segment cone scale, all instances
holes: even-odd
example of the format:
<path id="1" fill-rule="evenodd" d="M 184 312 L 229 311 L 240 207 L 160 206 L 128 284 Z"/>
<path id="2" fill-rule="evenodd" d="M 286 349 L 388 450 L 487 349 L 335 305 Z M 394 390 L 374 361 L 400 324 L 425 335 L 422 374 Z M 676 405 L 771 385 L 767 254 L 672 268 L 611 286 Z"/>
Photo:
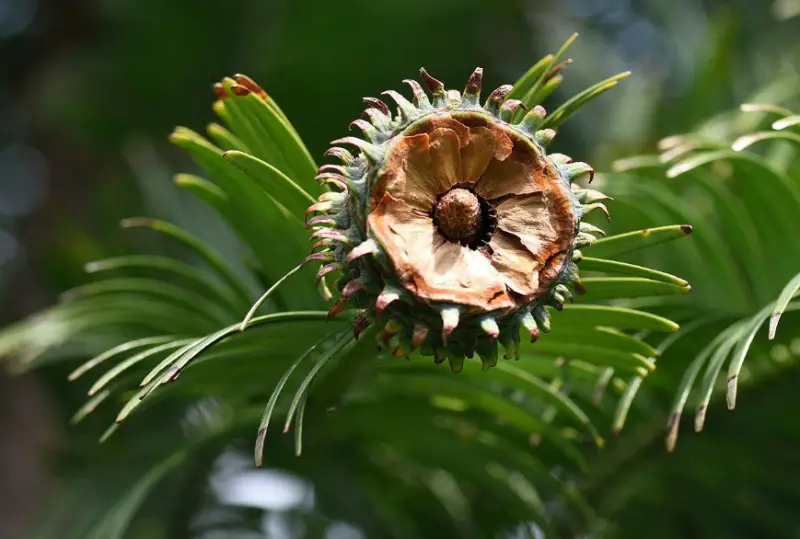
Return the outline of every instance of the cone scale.
<path id="1" fill-rule="evenodd" d="M 561 154 L 547 155 L 546 149 L 557 132 L 543 127 L 548 113 L 539 105 L 526 112 L 522 102 L 505 98 L 514 88 L 501 85 L 481 104 L 482 69 L 477 68 L 462 91 L 445 89 L 444 84 L 421 69 L 422 84 L 408 79 L 412 100 L 392 90 L 383 94 L 395 104 L 395 113 L 383 99 L 365 98 L 365 115 L 350 126 L 362 135 L 339 138 L 326 154 L 340 162 L 321 166 L 317 179 L 331 188 L 307 212 L 307 224 L 317 242 L 308 263 L 323 263 L 320 273 L 340 272 L 337 288 L 341 294 L 330 314 L 334 316 L 346 308 L 359 309 L 358 327 L 371 323 L 380 326 L 379 345 L 400 356 L 416 349 L 442 363 L 446 357 L 455 372 L 462 370 L 463 359 L 477 352 L 485 369 L 496 365 L 499 344 L 505 349 L 504 358 L 519 357 L 520 331 L 533 342 L 550 329 L 549 305 L 560 311 L 579 279 L 573 256 L 577 248 L 591 244 L 603 230 L 581 222 L 585 215 L 596 208 L 607 214 L 602 193 L 572 185 L 576 179 L 594 174 L 592 167 Z"/>

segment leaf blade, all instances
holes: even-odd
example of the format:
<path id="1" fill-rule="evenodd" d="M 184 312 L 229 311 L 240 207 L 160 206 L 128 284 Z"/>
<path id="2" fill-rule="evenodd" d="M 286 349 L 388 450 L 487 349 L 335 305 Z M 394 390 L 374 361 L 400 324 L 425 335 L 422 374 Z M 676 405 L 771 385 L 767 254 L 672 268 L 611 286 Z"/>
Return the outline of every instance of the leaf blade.
<path id="1" fill-rule="evenodd" d="M 692 227 L 688 225 L 672 225 L 639 230 L 611 236 L 597 240 L 587 250 L 595 257 L 603 258 L 617 256 L 688 236 L 692 233 Z"/>

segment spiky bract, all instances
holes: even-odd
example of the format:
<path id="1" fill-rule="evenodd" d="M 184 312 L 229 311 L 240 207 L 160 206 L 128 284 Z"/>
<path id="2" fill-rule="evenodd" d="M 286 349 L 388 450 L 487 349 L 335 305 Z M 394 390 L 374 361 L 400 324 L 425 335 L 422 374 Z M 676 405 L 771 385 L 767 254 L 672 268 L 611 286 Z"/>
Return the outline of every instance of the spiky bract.
<path id="1" fill-rule="evenodd" d="M 464 359 L 478 353 L 486 369 L 497 363 L 499 341 L 504 346 L 506 358 L 519 357 L 520 330 L 524 327 L 534 341 L 551 327 L 547 305 L 559 310 L 572 297 L 569 288 L 578 283 L 579 248 L 592 243 L 601 230 L 581 221 L 588 212 L 600 208 L 607 216 L 603 194 L 573 185 L 575 178 L 593 174 L 593 168 L 561 154 L 544 153 L 556 132 L 546 126 L 546 111 L 538 105 L 526 112 L 522 101 L 505 98 L 514 89 L 507 85 L 494 90 L 481 107 L 482 69 L 473 72 L 463 93 L 449 89 L 422 69 L 421 75 L 428 92 L 416 81 L 406 80 L 414 95 L 411 101 L 394 91 L 383 92 L 397 104 L 396 114 L 381 100 L 367 97 L 364 117 L 352 123 L 363 135 L 340 138 L 326 154 L 342 162 L 320 166 L 317 179 L 331 188 L 307 211 L 307 224 L 317 242 L 306 262 L 322 261 L 318 277 L 341 271 L 337 286 L 342 295 L 331 310 L 331 317 L 350 307 L 362 310 L 355 325 L 357 332 L 373 322 L 383 327 L 379 343 L 399 357 L 416 349 L 440 362 L 448 359 L 454 371 L 460 370 Z"/>

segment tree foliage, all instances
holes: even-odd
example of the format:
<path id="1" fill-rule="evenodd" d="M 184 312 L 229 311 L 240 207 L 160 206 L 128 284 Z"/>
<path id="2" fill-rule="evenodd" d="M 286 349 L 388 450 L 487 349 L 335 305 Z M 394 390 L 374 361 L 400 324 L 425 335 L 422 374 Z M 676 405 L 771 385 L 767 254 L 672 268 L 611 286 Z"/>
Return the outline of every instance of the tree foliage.
<path id="1" fill-rule="evenodd" d="M 215 474 L 232 472 L 222 464 L 255 446 L 255 461 L 271 469 L 285 470 L 313 484 L 315 504 L 292 515 L 291 525 L 321 536 L 331 522 L 355 523 L 370 537 L 484 537 L 489 535 L 571 537 L 590 530 L 602 536 L 604 518 L 618 513 L 631 490 L 648 488 L 618 470 L 626 441 L 607 443 L 609 433 L 619 434 L 629 416 L 663 415 L 668 424 L 667 448 L 674 449 L 681 416 L 694 394 L 696 430 L 701 430 L 718 385 L 726 386 L 728 408 L 735 406 L 739 383 L 772 375 L 796 352 L 796 336 L 785 319 L 796 318 L 800 263 L 800 236 L 794 235 L 800 213 L 797 119 L 785 105 L 795 99 L 796 78 L 774 84 L 740 111 L 717 117 L 687 134 L 662 140 L 658 155 L 625 159 L 595 181 L 614 197 L 615 232 L 584 249 L 582 287 L 574 305 L 566 305 L 549 335 L 522 349 L 520 361 L 503 361 L 485 373 L 475 358 L 457 375 L 414 354 L 408 361 L 376 351 L 376 335 L 369 328 L 356 339 L 352 332 L 353 313 L 328 321 L 324 289 L 315 288 L 313 271 L 295 268 L 310 250 L 303 214 L 322 188 L 313 180 L 318 167 L 286 116 L 269 96 L 234 92 L 235 78 L 222 81 L 214 111 L 222 123 L 208 125 L 207 136 L 178 127 L 170 138 L 204 169 L 205 177 L 179 173 L 174 181 L 219 213 L 248 252 L 245 261 L 232 260 L 194 233 L 162 220 L 134 217 L 122 225 L 161 234 L 191 254 L 186 259 L 138 253 L 89 263 L 93 281 L 65 293 L 60 303 L 0 334 L 0 352 L 20 371 L 80 359 L 69 378 L 88 385 L 89 400 L 74 414 L 74 422 L 105 422 L 101 446 L 85 439 L 76 445 L 92 465 L 63 486 L 38 533 L 40 537 L 108 538 L 146 535 L 209 537 L 220 530 L 245 537 L 260 528 L 259 510 L 229 502 L 212 487 Z M 557 88 L 562 51 L 537 63 L 517 83 L 513 94 L 531 108 Z M 618 81 L 614 76 L 568 101 L 550 117 L 556 124 Z M 621 478 L 616 487 L 598 486 L 604 473 Z M 768 325 L 771 344 L 758 333 Z M 643 444 L 663 432 L 647 432 Z M 667 415 L 665 399 L 675 397 Z"/>

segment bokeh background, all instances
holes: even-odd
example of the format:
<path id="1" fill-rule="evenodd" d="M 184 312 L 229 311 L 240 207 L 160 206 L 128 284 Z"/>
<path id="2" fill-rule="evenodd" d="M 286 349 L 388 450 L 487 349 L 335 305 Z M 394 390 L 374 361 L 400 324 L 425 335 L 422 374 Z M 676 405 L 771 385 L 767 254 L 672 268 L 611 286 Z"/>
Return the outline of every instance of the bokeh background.
<path id="1" fill-rule="evenodd" d="M 424 67 L 441 80 L 458 87 L 477 64 L 484 67 L 487 88 L 514 81 L 540 56 L 555 49 L 575 30 L 582 36 L 569 54 L 575 61 L 563 86 L 564 96 L 610 74 L 630 68 L 635 75 L 567 124 L 559 136 L 559 149 L 604 169 L 616 158 L 654 149 L 658 138 L 693 128 L 702 118 L 731 108 L 796 64 L 800 32 L 800 0 L 341 0 L 245 0 L 226 2 L 199 0 L 0 0 L 0 323 L 17 320 L 52 302 L 59 292 L 85 280 L 81 269 L 87 261 L 140 249 L 144 240 L 118 231 L 120 218 L 141 214 L 163 217 L 193 230 L 237 256 L 235 242 L 215 216 L 172 186 L 172 173 L 194 168 L 165 138 L 177 122 L 201 130 L 211 119 L 211 83 L 239 71 L 257 79 L 282 107 L 316 157 L 362 111 L 360 96 L 376 95 Z M 678 455 L 667 455 L 656 435 L 664 423 L 645 424 L 625 451 L 618 451 L 597 476 L 593 499 L 621 536 L 644 537 L 659 526 L 660 504 L 680 499 L 709 460 L 715 461 L 713 481 L 739 486 L 748 480 L 748 461 L 717 453 L 716 448 L 743 443 L 737 433 L 763 425 L 748 459 L 776 459 L 771 480 L 782 493 L 761 510 L 781 521 L 770 531 L 737 521 L 737 504 L 685 511 L 686 537 L 693 537 L 693 519 L 718 519 L 718 538 L 732 525 L 747 537 L 800 537 L 800 511 L 792 521 L 792 506 L 800 495 L 799 422 L 790 419 L 800 372 L 790 371 L 777 383 L 755 389 L 744 410 L 719 418 L 703 437 L 687 436 Z M 0 539 L 24 538 L 59 479 L 68 419 L 82 399 L 81 392 L 65 383 L 63 368 L 12 377 L 0 371 Z M 653 499 L 635 496 L 643 479 L 661 485 Z M 354 529 L 328 531 L 330 538 L 362 537 Z M 611 496 L 604 496 L 603 484 L 611 474 L 619 485 Z M 285 483 L 283 493 L 300 499 L 296 484 Z M 295 537 L 279 525 L 268 537 Z M 625 457 L 638 461 L 638 467 L 622 467 Z M 736 503 L 749 504 L 746 488 Z"/>

